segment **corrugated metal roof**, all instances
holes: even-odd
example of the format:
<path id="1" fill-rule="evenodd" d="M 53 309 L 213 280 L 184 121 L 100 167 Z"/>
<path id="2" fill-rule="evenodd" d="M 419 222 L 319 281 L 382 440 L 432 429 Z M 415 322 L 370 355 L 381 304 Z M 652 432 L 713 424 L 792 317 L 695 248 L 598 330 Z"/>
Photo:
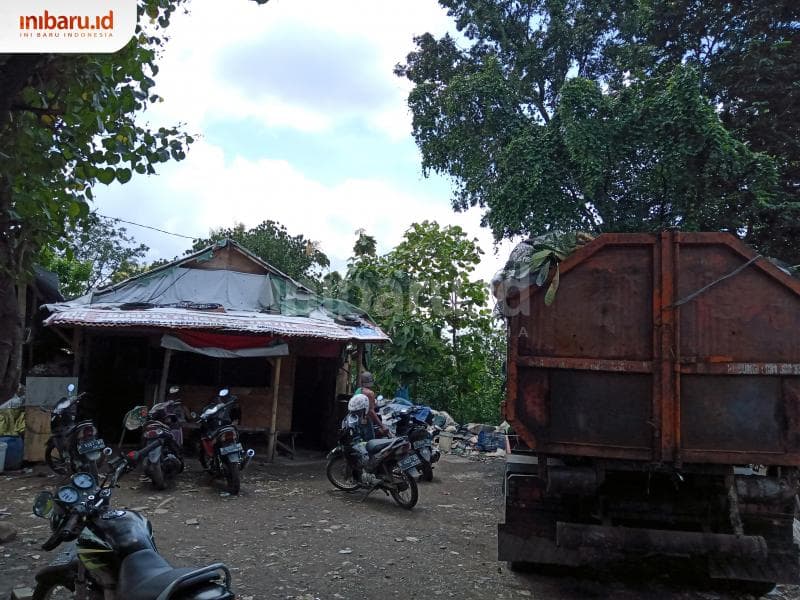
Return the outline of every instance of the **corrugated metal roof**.
<path id="1" fill-rule="evenodd" d="M 45 325 L 111 328 L 142 328 L 210 330 L 249 333 L 266 333 L 289 337 L 300 337 L 347 341 L 384 342 L 390 339 L 380 328 L 364 321 L 355 326 L 342 325 L 330 320 L 236 311 L 222 312 L 207 312 L 177 308 L 154 308 L 142 310 L 127 310 L 93 307 L 64 307 L 59 310 L 56 304 L 54 313 L 45 321 Z"/>

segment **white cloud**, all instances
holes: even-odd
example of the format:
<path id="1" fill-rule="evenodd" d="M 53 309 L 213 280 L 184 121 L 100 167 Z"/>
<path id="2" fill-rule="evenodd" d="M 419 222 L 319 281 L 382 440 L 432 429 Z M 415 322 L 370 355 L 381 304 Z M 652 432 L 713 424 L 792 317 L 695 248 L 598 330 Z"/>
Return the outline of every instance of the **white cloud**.
<path id="1" fill-rule="evenodd" d="M 273 0 L 262 6 L 247 0 L 192 0 L 189 14 L 176 14 L 170 27 L 170 39 L 162 55 L 156 90 L 166 99 L 148 112 L 148 120 L 159 124 L 181 122 L 199 131 L 208 120 L 254 118 L 271 127 L 278 126 L 304 131 L 323 132 L 331 128 L 339 115 L 355 114 L 369 126 L 395 139 L 409 135 L 410 119 L 404 102 L 411 85 L 392 74 L 393 67 L 413 49 L 412 37 L 428 31 L 441 34 L 452 24 L 436 0 L 346 0 L 338 3 L 327 0 Z M 255 95 L 251 85 L 261 79 L 263 88 Z M 247 64 L 230 65 L 230 58 Z M 245 78 L 237 67 L 247 67 Z M 332 107 L 332 87 L 336 101 Z"/>
<path id="2" fill-rule="evenodd" d="M 377 238 L 379 252 L 386 252 L 402 240 L 404 231 L 414 222 L 431 219 L 443 224 L 460 225 L 468 234 L 477 238 L 486 255 L 477 275 L 487 280 L 501 266 L 511 246 L 505 241 L 497 257 L 492 251 L 492 240 L 488 231 L 479 227 L 479 212 L 453 213 L 446 197 L 410 194 L 378 179 L 347 179 L 332 185 L 325 185 L 305 175 L 284 160 L 251 160 L 240 155 L 228 160 L 222 149 L 201 140 L 196 143 L 185 161 L 162 167 L 161 174 L 154 178 L 139 178 L 126 185 L 98 190 L 97 207 L 101 213 L 145 224 L 158 223 L 159 228 L 192 236 L 205 236 L 211 228 L 231 226 L 241 221 L 249 228 L 269 219 L 283 223 L 291 232 L 319 242 L 321 250 L 332 260 L 333 268 L 342 268 L 351 252 L 356 230 L 362 228 Z M 190 241 L 130 227 L 135 236 L 151 246 L 154 258 L 170 258 L 188 248 Z"/>

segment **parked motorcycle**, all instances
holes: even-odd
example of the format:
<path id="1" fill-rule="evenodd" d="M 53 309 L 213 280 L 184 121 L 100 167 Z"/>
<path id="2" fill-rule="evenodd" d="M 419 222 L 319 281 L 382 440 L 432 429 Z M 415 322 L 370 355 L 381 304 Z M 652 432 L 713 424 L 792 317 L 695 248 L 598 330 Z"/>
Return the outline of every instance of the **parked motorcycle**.
<path id="1" fill-rule="evenodd" d="M 68 484 L 59 487 L 55 495 L 46 491 L 37 494 L 33 509 L 34 514 L 50 520 L 52 535 L 41 547 L 49 551 L 68 541 L 65 551 L 37 573 L 33 600 L 42 600 L 67 597 L 86 600 L 231 600 L 235 597 L 232 590 L 230 573 L 224 564 L 217 563 L 201 568 L 173 568 L 156 550 L 152 526 L 144 516 L 132 510 L 113 510 L 109 504 L 113 490 L 122 474 L 134 468 L 137 461 L 159 445 L 157 439 L 138 451 L 109 460 L 110 471 L 101 482 L 95 475 L 84 472 L 75 473 Z"/>
<path id="2" fill-rule="evenodd" d="M 334 486 L 344 491 L 367 490 L 366 498 L 373 490 L 380 489 L 392 497 L 399 506 L 409 510 L 415 506 L 418 500 L 418 490 L 416 479 L 419 475 L 417 468 L 421 461 L 414 452 L 408 439 L 402 436 L 386 439 L 374 439 L 366 442 L 360 441 L 359 427 L 360 416 L 351 410 L 342 422 L 339 444 L 328 454 L 326 472 L 327 477 Z"/>
<path id="3" fill-rule="evenodd" d="M 395 434 L 407 437 L 411 443 L 414 451 L 420 460 L 421 479 L 429 482 L 433 480 L 433 466 L 440 458 L 440 450 L 433 446 L 433 436 L 429 430 L 429 426 L 432 419 L 432 414 L 429 408 L 422 406 L 416 406 L 408 408 L 403 408 L 392 413 L 396 420 L 394 424 Z"/>
<path id="4" fill-rule="evenodd" d="M 184 422 L 182 405 L 177 396 L 179 389 L 176 385 L 169 389 L 169 398 L 165 401 L 154 405 L 148 410 L 144 407 L 136 407 L 126 416 L 125 425 L 133 424 L 135 428 L 142 427 L 142 442 L 145 446 L 156 440 L 160 443 L 143 458 L 144 473 L 149 477 L 155 489 L 163 490 L 184 470 L 182 422 Z"/>
<path id="5" fill-rule="evenodd" d="M 251 448 L 245 451 L 239 440 L 239 432 L 233 424 L 232 411 L 235 410 L 236 396 L 229 396 L 229 389 L 223 389 L 219 392 L 217 401 L 205 408 L 199 417 L 201 442 L 200 447 L 200 460 L 203 468 L 216 477 L 225 477 L 227 485 L 227 491 L 231 494 L 239 494 L 241 473 L 248 465 L 255 453 Z"/>
<path id="6" fill-rule="evenodd" d="M 53 409 L 51 415 L 51 436 L 46 443 L 45 454 L 45 461 L 54 472 L 61 475 L 83 471 L 97 475 L 99 463 L 102 461 L 105 444 L 103 439 L 98 437 L 98 431 L 91 420 L 77 421 L 77 417 L 80 401 L 86 394 L 74 395 L 76 385 L 68 384 L 66 397 L 62 397 Z"/>

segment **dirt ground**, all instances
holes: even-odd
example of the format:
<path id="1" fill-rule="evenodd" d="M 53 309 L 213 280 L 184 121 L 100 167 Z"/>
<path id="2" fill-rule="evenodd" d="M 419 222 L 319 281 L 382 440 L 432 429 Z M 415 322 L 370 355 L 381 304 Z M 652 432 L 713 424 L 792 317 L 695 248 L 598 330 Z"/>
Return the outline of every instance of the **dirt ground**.
<path id="1" fill-rule="evenodd" d="M 222 494 L 221 482 L 213 484 L 192 459 L 173 490 L 155 493 L 137 473 L 129 474 L 113 497 L 113 506 L 140 509 L 152 521 L 160 551 L 177 566 L 199 565 L 222 560 L 232 569 L 237 596 L 243 600 L 269 599 L 444 598 L 506 599 L 519 598 L 574 600 L 587 598 L 712 600 L 748 596 L 713 588 L 632 564 L 613 574 L 599 572 L 513 573 L 496 560 L 496 525 L 502 518 L 502 459 L 473 460 L 446 455 L 436 470 L 434 483 L 420 483 L 420 502 L 411 512 L 401 509 L 379 491 L 361 503 L 362 493 L 349 494 L 335 490 L 325 478 L 323 459 L 317 455 L 269 464 L 255 461 L 244 475 L 240 497 Z M 0 547 L 0 598 L 6 599 L 12 588 L 34 585 L 34 572 L 53 556 L 39 548 L 49 533 L 48 523 L 31 515 L 32 499 L 39 490 L 56 488 L 56 479 L 40 466 L 30 473 L 0 475 L 0 522 L 12 523 L 18 530 L 17 538 Z M 770 599 L 800 599 L 800 588 L 784 586 L 769 595 Z"/>

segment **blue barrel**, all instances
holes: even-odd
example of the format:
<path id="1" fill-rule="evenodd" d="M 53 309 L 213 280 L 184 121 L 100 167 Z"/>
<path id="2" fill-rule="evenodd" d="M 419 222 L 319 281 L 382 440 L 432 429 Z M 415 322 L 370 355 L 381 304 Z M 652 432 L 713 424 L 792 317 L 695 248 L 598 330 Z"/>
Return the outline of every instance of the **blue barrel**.
<path id="1" fill-rule="evenodd" d="M 23 457 L 23 441 L 21 437 L 17 436 L 0 436 L 0 442 L 5 442 L 7 445 L 4 468 L 6 471 L 13 470 L 17 470 L 22 467 Z"/>

